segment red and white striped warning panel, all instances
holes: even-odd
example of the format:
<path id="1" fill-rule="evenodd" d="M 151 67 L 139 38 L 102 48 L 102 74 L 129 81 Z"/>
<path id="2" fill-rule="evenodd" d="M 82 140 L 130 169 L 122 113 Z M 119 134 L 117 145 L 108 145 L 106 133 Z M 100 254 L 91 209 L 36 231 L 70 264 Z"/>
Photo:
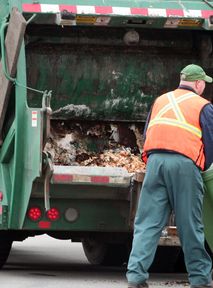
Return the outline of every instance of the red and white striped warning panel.
<path id="1" fill-rule="evenodd" d="M 184 9 L 170 9 L 152 8 L 130 7 L 125 7 L 103 6 L 77 5 L 69 5 L 47 4 L 31 4 L 25 3 L 21 5 L 24 13 L 58 13 L 64 10 L 75 14 L 98 15 L 107 15 L 134 16 L 139 15 L 137 16 L 160 17 L 171 17 L 194 18 L 192 17 L 199 18 L 208 18 L 213 15 L 213 10 L 206 10 Z"/>
<path id="2" fill-rule="evenodd" d="M 37 127 L 38 119 L 38 111 L 32 111 L 32 127 Z"/>
<path id="3" fill-rule="evenodd" d="M 132 176 L 127 170 L 123 168 L 112 167 L 92 167 L 70 166 L 60 166 L 54 165 L 54 172 L 51 181 L 52 184 L 84 184 L 97 185 L 112 186 L 116 186 L 129 187 Z"/>

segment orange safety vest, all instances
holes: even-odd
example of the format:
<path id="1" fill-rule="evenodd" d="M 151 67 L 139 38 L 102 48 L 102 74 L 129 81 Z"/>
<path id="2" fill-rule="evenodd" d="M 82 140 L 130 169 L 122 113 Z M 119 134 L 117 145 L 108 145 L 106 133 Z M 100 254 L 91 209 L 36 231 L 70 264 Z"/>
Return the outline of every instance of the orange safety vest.
<path id="1" fill-rule="evenodd" d="M 190 91 L 181 89 L 177 89 L 167 93 L 157 98 L 153 106 L 150 119 L 146 133 L 146 139 L 144 145 L 144 152 L 142 158 L 146 163 L 147 153 L 152 150 L 159 149 L 173 151 L 179 153 L 193 160 L 195 164 L 203 170 L 204 170 L 205 159 L 204 150 L 202 139 L 202 131 L 200 125 L 200 113 L 202 109 L 209 101 Z"/>

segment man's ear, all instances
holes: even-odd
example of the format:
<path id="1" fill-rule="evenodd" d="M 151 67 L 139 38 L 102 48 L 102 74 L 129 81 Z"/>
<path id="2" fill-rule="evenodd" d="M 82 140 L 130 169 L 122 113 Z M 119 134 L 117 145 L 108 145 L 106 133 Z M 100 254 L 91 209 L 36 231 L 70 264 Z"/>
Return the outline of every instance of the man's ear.
<path id="1" fill-rule="evenodd" d="M 194 83 L 196 89 L 197 89 L 200 83 L 200 80 L 196 80 Z"/>

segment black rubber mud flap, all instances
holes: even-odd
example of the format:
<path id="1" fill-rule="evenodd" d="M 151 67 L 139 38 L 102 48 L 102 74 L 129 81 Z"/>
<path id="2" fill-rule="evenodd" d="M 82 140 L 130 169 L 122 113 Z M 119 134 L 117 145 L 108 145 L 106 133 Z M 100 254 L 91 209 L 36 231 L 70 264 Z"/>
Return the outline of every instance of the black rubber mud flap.
<path id="1" fill-rule="evenodd" d="M 13 240 L 12 242 L 12 239 L 10 237 L 6 237 L 5 233 L 0 233 L 0 270 L 3 267 L 6 262 L 11 250 Z"/>

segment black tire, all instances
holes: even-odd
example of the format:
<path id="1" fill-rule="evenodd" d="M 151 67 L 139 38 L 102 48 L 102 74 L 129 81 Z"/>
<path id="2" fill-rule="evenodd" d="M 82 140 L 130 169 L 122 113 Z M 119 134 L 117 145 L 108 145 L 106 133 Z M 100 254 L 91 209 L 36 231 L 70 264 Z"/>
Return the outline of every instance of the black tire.
<path id="1" fill-rule="evenodd" d="M 184 271 L 185 267 L 182 256 L 182 251 L 181 247 L 173 246 L 158 246 L 154 260 L 149 270 L 150 272 L 159 273 L 172 273 Z"/>
<path id="2" fill-rule="evenodd" d="M 2 269 L 2 268 L 6 262 L 11 250 L 12 244 L 13 241 L 10 239 L 4 238 L 6 239 L 0 239 L 0 269 Z"/>
<path id="3" fill-rule="evenodd" d="M 175 272 L 178 273 L 186 273 L 186 271 L 187 273 L 184 259 L 184 255 L 182 249 L 181 250 L 178 256 L 175 266 Z"/>
<path id="4" fill-rule="evenodd" d="M 103 243 L 98 241 L 94 239 L 84 239 L 82 242 L 84 252 L 87 258 L 90 263 L 95 265 L 110 266 L 122 266 L 128 259 L 128 250 L 125 244 L 120 244 Z"/>

